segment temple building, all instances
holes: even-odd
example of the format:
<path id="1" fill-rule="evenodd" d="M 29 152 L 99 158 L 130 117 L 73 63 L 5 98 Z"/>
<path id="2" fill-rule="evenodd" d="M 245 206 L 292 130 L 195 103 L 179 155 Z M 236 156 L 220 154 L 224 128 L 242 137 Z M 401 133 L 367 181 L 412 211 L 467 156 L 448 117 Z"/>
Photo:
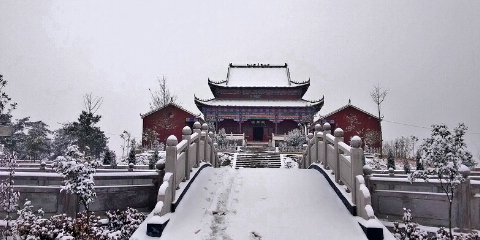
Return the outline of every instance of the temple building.
<path id="1" fill-rule="evenodd" d="M 245 133 L 246 141 L 266 142 L 272 139 L 272 134 L 284 134 L 293 129 L 305 124 L 313 122 L 313 117 L 322 107 L 324 103 L 324 97 L 316 101 L 301 99 L 310 86 L 310 81 L 298 82 L 291 79 L 288 64 L 280 65 L 258 64 L 237 65 L 229 64 L 226 80 L 216 82 L 208 79 L 208 83 L 214 98 L 205 100 L 194 97 L 196 106 L 203 114 L 206 121 L 214 122 L 217 129 L 225 129 L 226 133 Z"/>

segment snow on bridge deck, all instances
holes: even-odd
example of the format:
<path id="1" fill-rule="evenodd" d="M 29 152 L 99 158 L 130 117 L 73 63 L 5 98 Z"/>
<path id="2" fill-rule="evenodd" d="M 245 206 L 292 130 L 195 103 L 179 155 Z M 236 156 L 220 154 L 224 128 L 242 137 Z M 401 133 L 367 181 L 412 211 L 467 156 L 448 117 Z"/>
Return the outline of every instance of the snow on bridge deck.
<path id="1" fill-rule="evenodd" d="M 349 213 L 328 183 L 321 174 L 314 170 L 292 169 L 236 169 L 226 168 L 207 168 L 200 173 L 173 214 L 160 239 L 258 239 L 353 239 L 360 240 L 366 238 L 356 219 Z"/>

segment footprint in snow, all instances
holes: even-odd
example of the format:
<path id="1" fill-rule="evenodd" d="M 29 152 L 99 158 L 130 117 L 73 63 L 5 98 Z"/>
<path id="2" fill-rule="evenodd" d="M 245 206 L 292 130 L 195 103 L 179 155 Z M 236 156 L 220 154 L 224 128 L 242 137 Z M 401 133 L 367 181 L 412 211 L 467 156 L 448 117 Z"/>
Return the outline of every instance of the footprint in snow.
<path id="1" fill-rule="evenodd" d="M 208 190 L 208 188 L 206 187 L 202 188 L 205 190 Z"/>

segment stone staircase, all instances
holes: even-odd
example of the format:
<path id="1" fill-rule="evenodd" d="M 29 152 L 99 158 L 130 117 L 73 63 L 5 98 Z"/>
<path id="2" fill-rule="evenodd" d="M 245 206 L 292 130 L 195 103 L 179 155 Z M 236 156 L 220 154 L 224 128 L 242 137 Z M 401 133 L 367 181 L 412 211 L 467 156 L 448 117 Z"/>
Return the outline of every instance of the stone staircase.
<path id="1" fill-rule="evenodd" d="M 281 167 L 281 163 L 280 154 L 278 153 L 273 153 L 257 152 L 255 153 L 239 153 L 237 156 L 235 167 L 238 168 L 279 168 Z"/>

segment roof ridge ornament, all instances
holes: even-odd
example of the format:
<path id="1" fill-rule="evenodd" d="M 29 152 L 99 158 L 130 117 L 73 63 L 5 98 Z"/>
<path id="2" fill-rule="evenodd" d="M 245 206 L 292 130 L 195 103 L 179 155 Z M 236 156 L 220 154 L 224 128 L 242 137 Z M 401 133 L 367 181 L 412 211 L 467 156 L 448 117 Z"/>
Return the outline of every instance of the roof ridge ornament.
<path id="1" fill-rule="evenodd" d="M 214 81 L 209 78 L 208 77 L 208 81 L 209 83 L 218 84 L 222 84 L 227 82 L 227 80 Z"/>
<path id="2" fill-rule="evenodd" d="M 308 80 L 301 82 L 293 80 L 290 79 L 290 82 L 296 84 L 300 85 L 303 84 L 309 84 L 310 82 L 310 77 Z"/>

